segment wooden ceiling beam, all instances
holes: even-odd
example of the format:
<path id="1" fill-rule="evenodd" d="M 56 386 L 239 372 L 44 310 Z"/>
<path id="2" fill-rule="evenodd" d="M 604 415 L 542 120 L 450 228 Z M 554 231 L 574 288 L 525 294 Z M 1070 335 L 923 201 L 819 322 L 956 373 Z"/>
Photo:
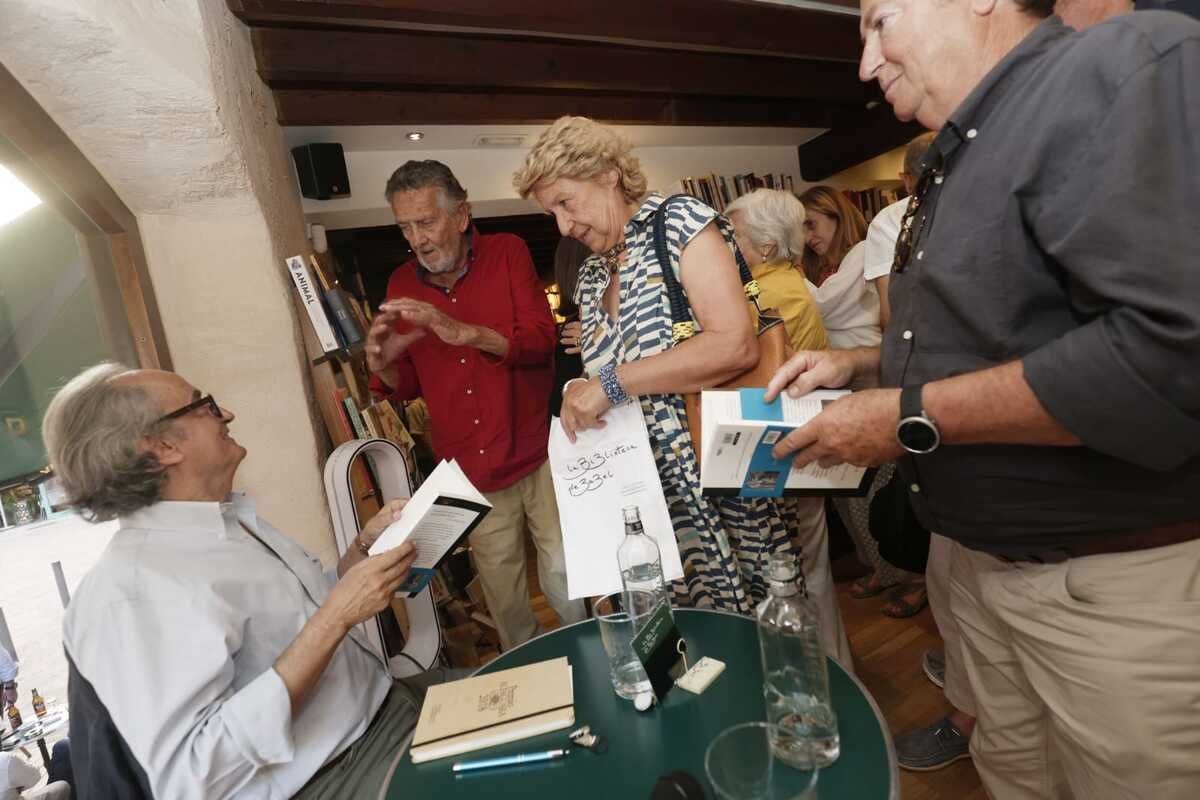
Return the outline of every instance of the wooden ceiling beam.
<path id="1" fill-rule="evenodd" d="M 502 124 L 546 124 L 563 115 L 583 115 L 612 124 L 699 125 L 797 127 L 830 127 L 846 116 L 845 110 L 827 103 L 808 101 L 782 102 L 749 98 L 705 98 L 569 93 L 495 93 L 384 91 L 355 91 L 295 88 L 273 90 L 280 125 L 291 126 L 311 125 Z"/>
<path id="2" fill-rule="evenodd" d="M 739 54 L 671 51 L 578 41 L 556 41 L 388 31 L 257 28 L 252 33 L 260 75 L 272 89 L 299 84 L 329 88 L 416 87 L 496 88 L 541 91 L 605 91 L 635 94 L 711 95 L 817 99 L 848 103 L 870 98 L 870 89 L 858 80 L 856 66 L 843 62 L 762 57 Z"/>
<path id="3" fill-rule="evenodd" d="M 463 32 L 469 31 L 543 35 L 606 40 L 695 49 L 738 51 L 795 57 L 858 61 L 860 45 L 857 16 L 747 0 L 576 0 L 564 3 L 557 0 L 394 0 L 226 0 L 233 13 L 249 25 L 297 25 L 414 28 Z M 857 9 L 857 0 L 829 0 L 834 4 Z"/>
<path id="4" fill-rule="evenodd" d="M 906 144 L 926 129 L 915 122 L 901 122 L 895 116 L 890 105 L 883 101 L 872 108 L 846 117 L 823 134 L 799 146 L 798 153 L 802 180 L 817 182 L 895 148 Z"/>

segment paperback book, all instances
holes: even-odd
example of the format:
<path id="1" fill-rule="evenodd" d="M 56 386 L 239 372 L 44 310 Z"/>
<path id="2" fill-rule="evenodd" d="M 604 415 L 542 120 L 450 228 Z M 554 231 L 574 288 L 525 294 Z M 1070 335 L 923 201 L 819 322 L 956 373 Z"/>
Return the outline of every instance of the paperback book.
<path id="1" fill-rule="evenodd" d="M 704 495 L 721 496 L 767 497 L 825 495 L 866 495 L 872 470 L 847 464 L 824 467 L 813 462 L 797 470 L 789 457 L 778 461 L 771 453 L 781 439 L 819 414 L 826 405 L 850 393 L 844 390 L 818 390 L 796 399 L 782 394 L 771 403 L 766 403 L 762 388 L 707 390 L 701 393 L 702 443 L 701 485 Z"/>

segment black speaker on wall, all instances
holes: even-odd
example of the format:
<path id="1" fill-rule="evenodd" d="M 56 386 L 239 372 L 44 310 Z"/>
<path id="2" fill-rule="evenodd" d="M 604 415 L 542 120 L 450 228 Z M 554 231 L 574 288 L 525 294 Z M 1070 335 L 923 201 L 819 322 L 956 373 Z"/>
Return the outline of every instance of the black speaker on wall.
<path id="1" fill-rule="evenodd" d="M 337 143 L 314 143 L 292 148 L 292 154 L 296 165 L 302 197 L 322 200 L 350 195 L 350 186 L 342 146 Z"/>

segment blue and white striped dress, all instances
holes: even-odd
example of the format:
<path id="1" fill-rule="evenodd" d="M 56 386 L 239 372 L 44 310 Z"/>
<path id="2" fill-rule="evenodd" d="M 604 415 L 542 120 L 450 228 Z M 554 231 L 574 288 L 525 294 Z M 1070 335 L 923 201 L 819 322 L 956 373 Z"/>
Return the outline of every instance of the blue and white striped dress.
<path id="1" fill-rule="evenodd" d="M 748 615 L 766 595 L 765 575 L 770 553 L 794 549 L 783 516 L 787 511 L 773 500 L 740 498 L 710 499 L 701 496 L 698 464 L 687 427 L 682 394 L 636 397 L 641 404 L 684 565 L 684 578 L 673 585 L 676 604 L 719 608 Z M 615 326 L 602 303 L 610 278 L 603 258 L 597 254 L 587 259 L 580 269 L 576 298 L 582 327 L 581 346 L 585 369 L 591 376 L 609 362 L 631 362 L 661 353 L 672 347 L 670 309 L 653 242 L 653 216 L 664 199 L 659 195 L 648 196 L 625 229 L 626 260 L 619 272 L 619 320 Z M 672 201 L 666 226 L 668 245 L 677 277 L 681 250 L 706 226 L 715 221 L 728 243 L 733 243 L 732 229 L 727 220 L 699 200 Z M 693 264 L 690 269 L 716 268 Z"/>

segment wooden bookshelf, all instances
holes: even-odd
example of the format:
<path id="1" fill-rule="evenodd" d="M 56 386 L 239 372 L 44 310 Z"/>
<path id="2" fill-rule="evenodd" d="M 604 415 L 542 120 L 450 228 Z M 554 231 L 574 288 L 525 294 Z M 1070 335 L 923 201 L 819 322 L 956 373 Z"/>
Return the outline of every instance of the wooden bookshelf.
<path id="1" fill-rule="evenodd" d="M 686 193 L 700 200 L 721 213 L 738 197 L 760 188 L 778 189 L 791 192 L 795 191 L 794 180 L 791 175 L 780 173 L 745 173 L 728 176 L 711 173 L 700 177 L 687 176 L 679 179 L 670 194 Z"/>

